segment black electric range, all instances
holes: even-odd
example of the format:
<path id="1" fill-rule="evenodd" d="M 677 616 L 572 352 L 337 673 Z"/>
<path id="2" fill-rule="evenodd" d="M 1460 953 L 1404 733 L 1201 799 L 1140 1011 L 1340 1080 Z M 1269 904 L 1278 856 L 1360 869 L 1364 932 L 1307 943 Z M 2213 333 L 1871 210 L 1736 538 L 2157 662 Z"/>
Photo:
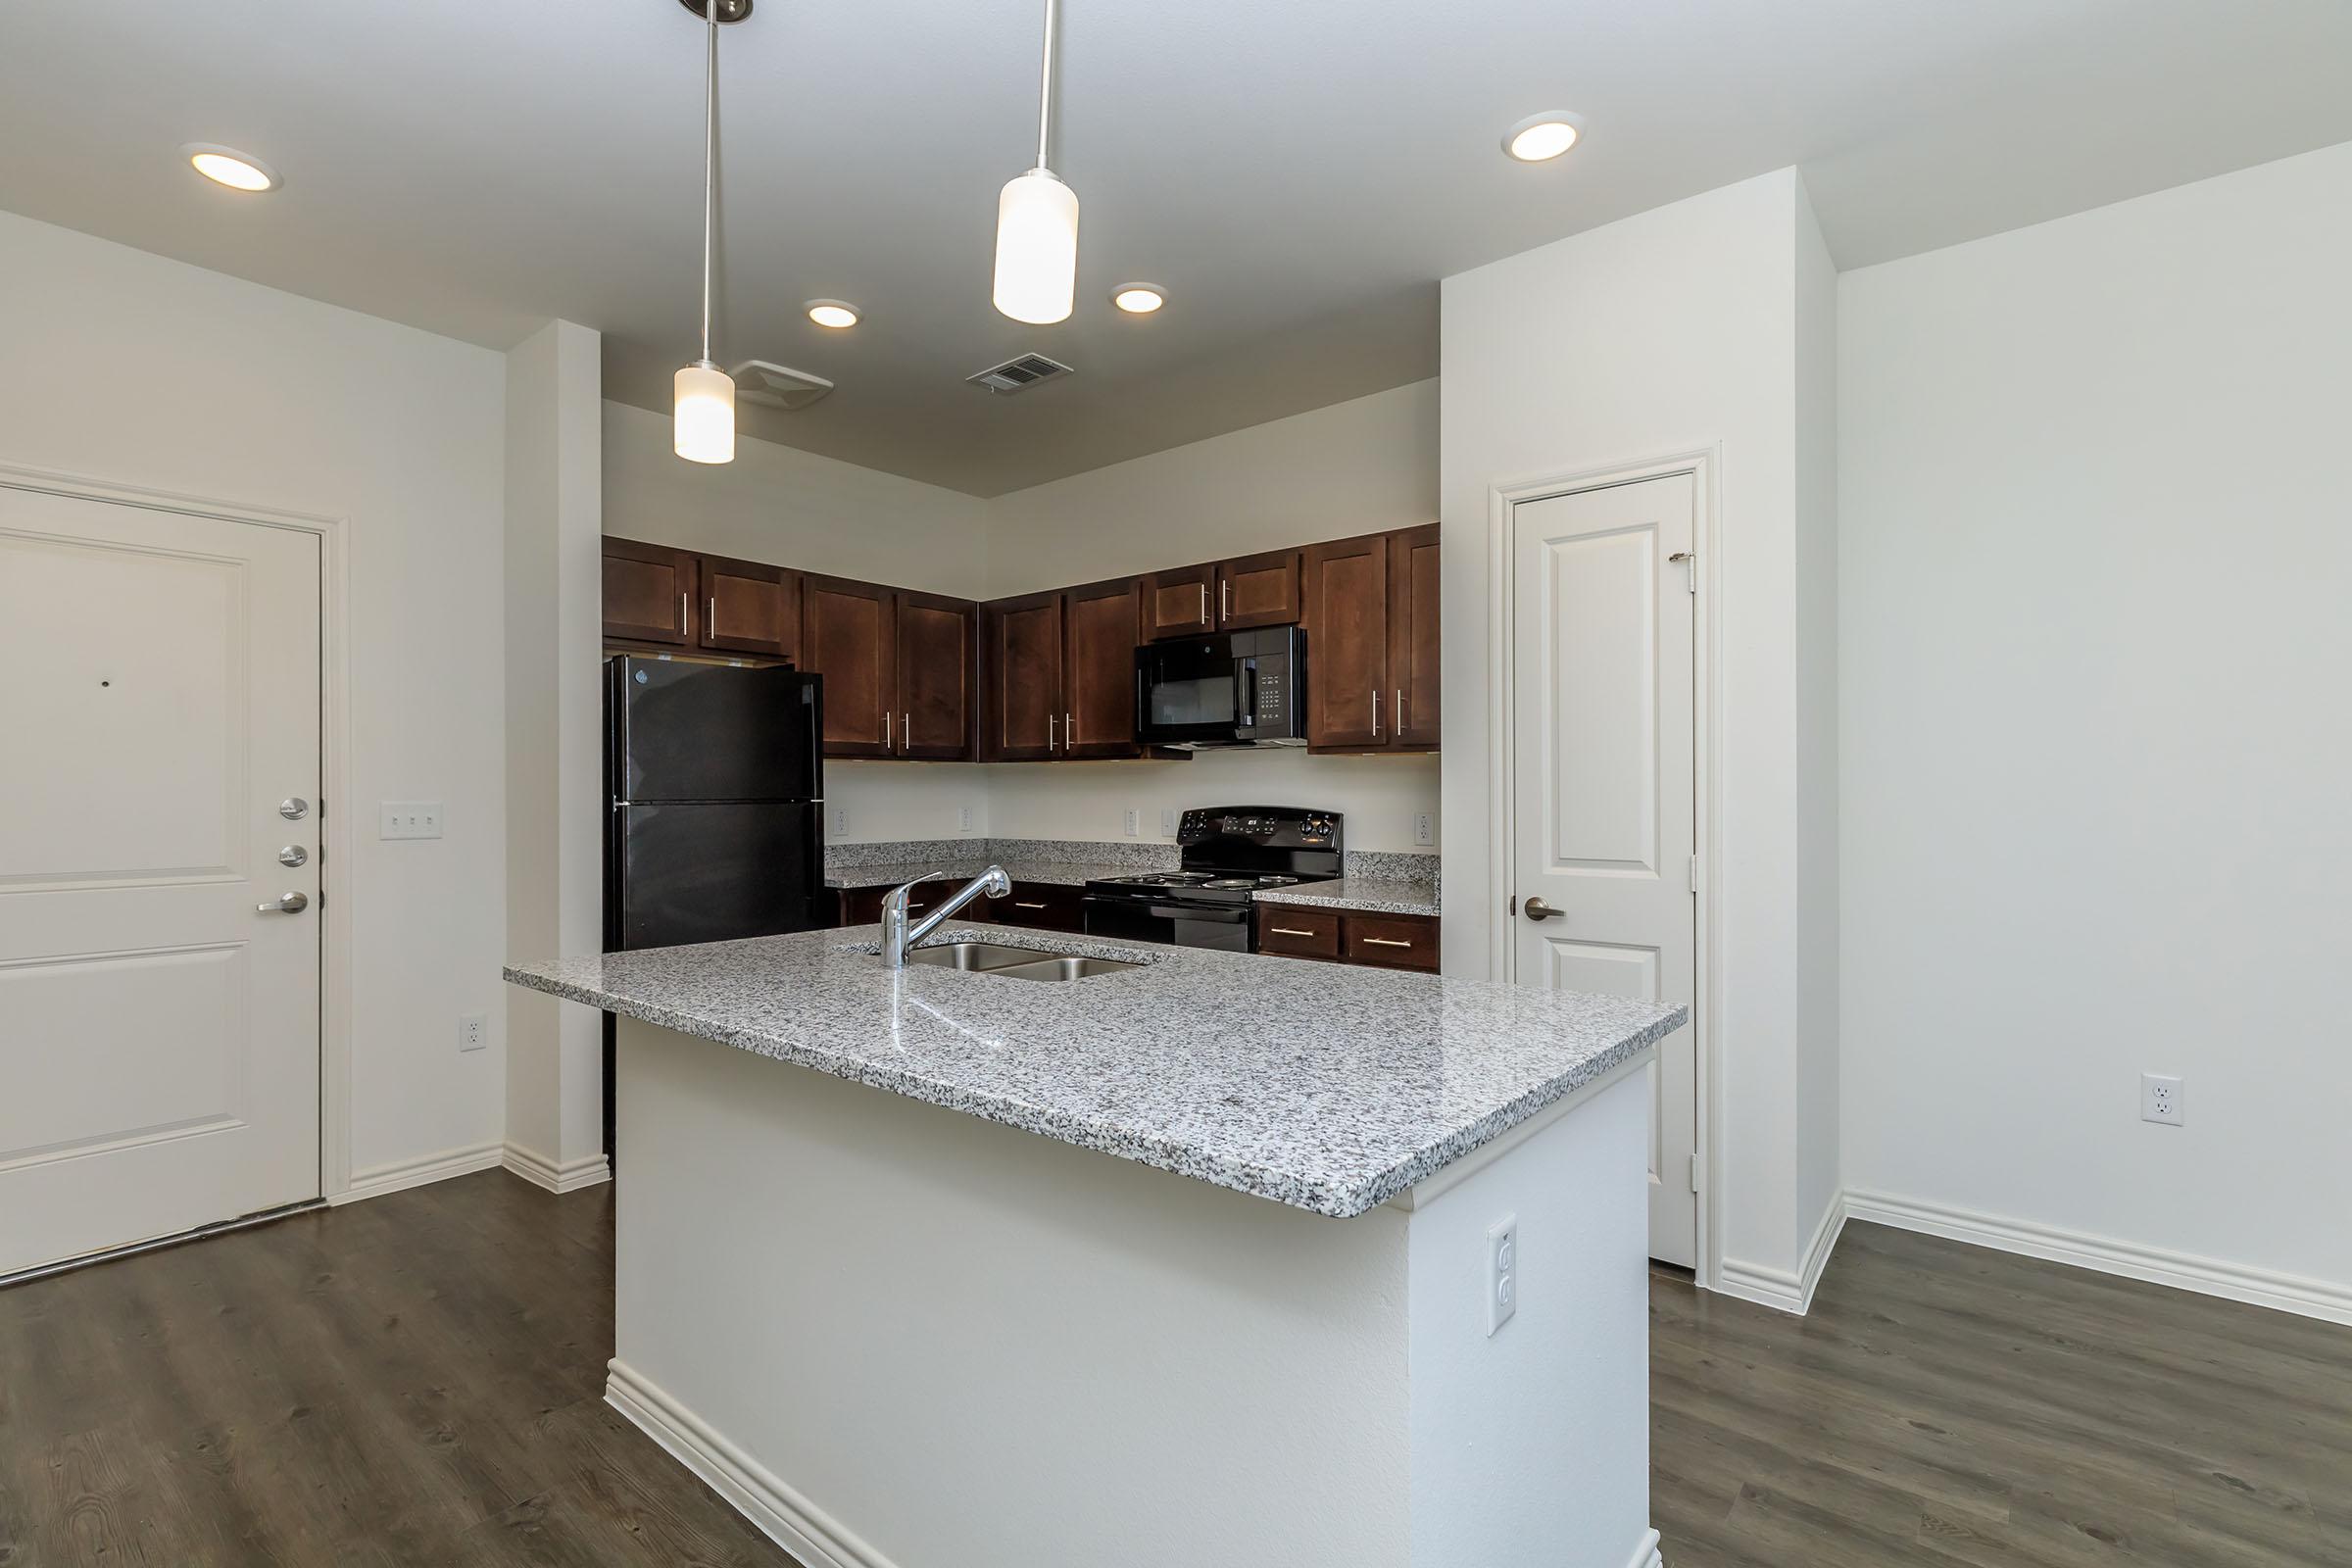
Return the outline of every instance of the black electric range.
<path id="1" fill-rule="evenodd" d="M 1179 825 L 1180 867 L 1176 870 L 1088 881 L 1082 902 L 1088 935 L 1240 952 L 1251 951 L 1250 908 L 1257 890 L 1338 878 L 1343 872 L 1342 813 L 1284 807 L 1247 806 L 1187 810 Z"/>

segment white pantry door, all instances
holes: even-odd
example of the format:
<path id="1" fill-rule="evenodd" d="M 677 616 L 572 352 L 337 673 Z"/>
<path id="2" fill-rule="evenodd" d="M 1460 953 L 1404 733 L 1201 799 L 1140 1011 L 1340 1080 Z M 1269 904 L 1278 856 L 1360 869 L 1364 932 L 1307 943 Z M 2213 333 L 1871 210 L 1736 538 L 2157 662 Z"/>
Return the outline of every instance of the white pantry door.
<path id="1" fill-rule="evenodd" d="M 320 940 L 318 811 L 320 754 L 319 538 L 309 533 L 0 486 L 0 1274 L 244 1215 L 318 1196 Z M 260 910 L 290 892 L 309 906 L 296 913 Z"/>
<path id="2" fill-rule="evenodd" d="M 1696 973 L 1693 675 L 1694 603 L 1687 569 L 1669 559 L 1693 549 L 1696 480 L 1680 473 L 1517 504 L 1512 509 L 1514 813 L 1514 973 L 1521 984 L 1693 1004 Z M 1689 1268 L 1696 1258 L 1694 1030 L 1688 1024 L 1662 1043 L 1651 1070 L 1650 1248 L 1653 1257 Z"/>

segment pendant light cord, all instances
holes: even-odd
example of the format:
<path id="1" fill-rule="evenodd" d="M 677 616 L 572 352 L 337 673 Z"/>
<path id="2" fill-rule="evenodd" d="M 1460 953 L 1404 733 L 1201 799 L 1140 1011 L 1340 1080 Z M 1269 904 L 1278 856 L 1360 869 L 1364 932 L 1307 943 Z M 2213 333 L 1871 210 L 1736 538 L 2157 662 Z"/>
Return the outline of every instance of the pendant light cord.
<path id="1" fill-rule="evenodd" d="M 702 363 L 710 364 L 712 309 L 712 256 L 714 247 L 715 151 L 715 99 L 719 19 L 718 15 L 722 0 L 705 0 L 707 30 L 706 152 L 705 207 L 705 252 L 703 262 L 702 334 Z"/>
<path id="2" fill-rule="evenodd" d="M 1049 146 L 1057 11 L 1057 0 L 1046 0 L 1046 13 L 1042 69 L 1039 142 L 1036 168 L 1045 169 L 1049 166 Z"/>

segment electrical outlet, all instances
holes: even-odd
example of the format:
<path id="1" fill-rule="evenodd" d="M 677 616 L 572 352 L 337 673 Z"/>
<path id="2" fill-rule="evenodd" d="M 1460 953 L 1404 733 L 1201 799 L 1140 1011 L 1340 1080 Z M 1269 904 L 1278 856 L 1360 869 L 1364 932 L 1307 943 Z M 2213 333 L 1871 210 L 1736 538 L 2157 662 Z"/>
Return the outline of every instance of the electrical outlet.
<path id="1" fill-rule="evenodd" d="M 486 1014 L 464 1014 L 459 1021 L 459 1049 L 461 1053 L 483 1050 L 487 1043 L 487 1023 Z"/>
<path id="2" fill-rule="evenodd" d="M 439 802 L 383 802 L 379 808 L 379 837 L 384 840 L 408 840 L 438 839 L 442 837 L 443 807 Z"/>
<path id="3" fill-rule="evenodd" d="M 1172 839 L 1177 835 L 1177 810 L 1172 808 L 1163 808 L 1160 813 L 1160 836 Z"/>
<path id="4" fill-rule="evenodd" d="M 2141 1119 L 2148 1122 L 2172 1125 L 2183 1125 L 2182 1079 L 2177 1076 L 2167 1076 L 2143 1073 L 2140 1080 L 2141 1094 Z"/>
<path id="5" fill-rule="evenodd" d="M 849 815 L 846 806 L 834 805 L 829 808 L 828 814 L 829 826 L 828 837 L 835 842 L 846 841 L 849 831 Z"/>
<path id="6" fill-rule="evenodd" d="M 1518 1256 L 1515 1215 L 1509 1215 L 1494 1223 L 1487 1231 L 1487 1269 L 1486 1273 L 1487 1334 L 1490 1338 L 1515 1314 L 1518 1303 Z"/>
<path id="7" fill-rule="evenodd" d="M 1131 838 L 1140 836 L 1140 809 L 1129 808 L 1124 811 L 1124 835 Z"/>
<path id="8" fill-rule="evenodd" d="M 1413 814 L 1414 842 L 1416 846 L 1435 846 L 1434 813 L 1427 811 L 1420 811 Z"/>
<path id="9" fill-rule="evenodd" d="M 967 805 L 959 808 L 958 814 L 958 822 L 959 830 L 966 833 L 972 832 L 973 822 L 973 812 L 971 808 Z"/>

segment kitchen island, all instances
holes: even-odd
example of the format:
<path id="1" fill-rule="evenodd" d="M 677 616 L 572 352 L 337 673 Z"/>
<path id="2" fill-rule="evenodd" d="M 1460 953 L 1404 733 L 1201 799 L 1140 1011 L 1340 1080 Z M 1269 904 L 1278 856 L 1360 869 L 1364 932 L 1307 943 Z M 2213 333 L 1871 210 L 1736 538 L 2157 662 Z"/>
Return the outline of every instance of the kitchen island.
<path id="1" fill-rule="evenodd" d="M 1629 1001 L 1188 949 L 1150 949 L 1001 927 L 960 925 L 936 937 L 1096 956 L 1121 966 L 1065 982 L 878 960 L 870 928 L 614 955 L 510 968 L 514 982 L 619 1013 L 616 1342 L 607 1396 L 812 1568 L 1011 1568 L 1277 1563 L 1289 1568 L 1641 1568 L 1655 1551 L 1647 1526 L 1645 1228 L 1649 1059 L 1682 1009 Z M 1492 1286 L 1508 1260 L 1508 1314 Z"/>

